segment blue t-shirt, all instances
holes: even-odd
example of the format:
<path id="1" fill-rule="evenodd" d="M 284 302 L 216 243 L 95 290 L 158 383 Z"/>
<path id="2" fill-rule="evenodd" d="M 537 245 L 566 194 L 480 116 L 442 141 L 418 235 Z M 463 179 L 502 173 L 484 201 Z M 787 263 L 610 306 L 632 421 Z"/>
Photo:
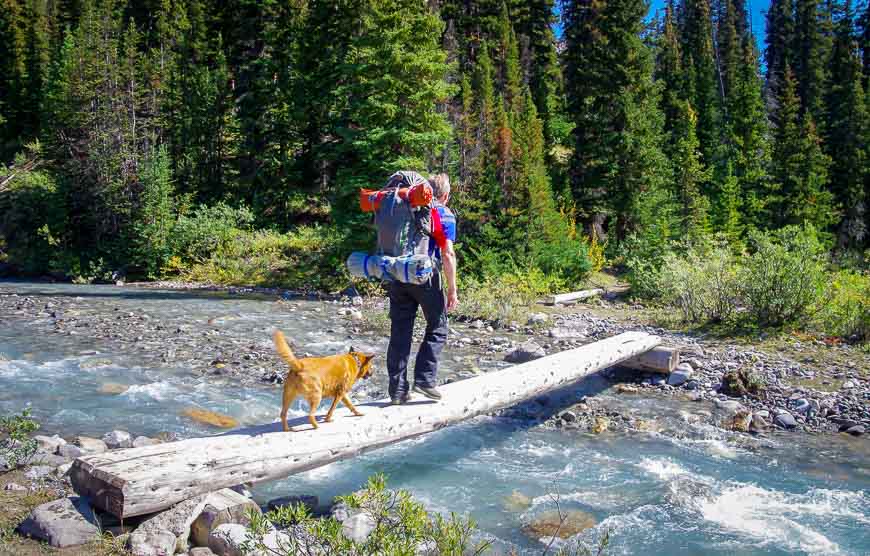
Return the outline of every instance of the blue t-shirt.
<path id="1" fill-rule="evenodd" d="M 444 239 L 454 242 L 456 241 L 456 218 L 452 211 L 447 207 L 439 203 L 435 203 L 434 211 L 437 211 L 440 218 L 441 230 L 435 229 L 434 236 L 439 236 Z M 441 260 L 441 251 L 437 244 L 441 243 L 436 239 L 429 243 L 429 255 L 437 260 Z"/>

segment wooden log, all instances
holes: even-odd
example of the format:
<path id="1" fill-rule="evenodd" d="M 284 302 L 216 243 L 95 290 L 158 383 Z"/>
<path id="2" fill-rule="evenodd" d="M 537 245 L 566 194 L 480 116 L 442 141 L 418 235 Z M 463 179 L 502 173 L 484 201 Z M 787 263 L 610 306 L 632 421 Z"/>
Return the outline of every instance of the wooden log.
<path id="1" fill-rule="evenodd" d="M 420 435 L 551 392 L 591 374 L 655 348 L 661 342 L 659 337 L 640 332 L 627 332 L 610 338 L 523 364 L 442 386 L 443 400 L 437 403 L 417 397 L 405 405 L 391 406 L 384 400 L 356 406 L 364 413 L 363 417 L 353 417 L 344 408 L 337 410 L 333 423 L 323 423 L 317 431 L 308 426 L 297 432 L 283 433 L 277 423 L 233 431 L 222 435 L 109 452 L 77 458 L 69 473 L 74 489 L 81 495 L 89 497 L 94 505 L 120 518 L 155 512 L 200 494 L 244 483 L 278 479 Z M 280 398 L 276 391 L 276 416 Z"/>
<path id="2" fill-rule="evenodd" d="M 658 347 L 627 360 L 620 364 L 623 367 L 638 370 L 659 373 L 669 374 L 680 364 L 680 353 L 677 348 L 662 346 Z"/>
<path id="3" fill-rule="evenodd" d="M 550 305 L 573 303 L 589 298 L 604 294 L 605 290 L 598 288 L 594 289 L 555 295 L 548 297 L 547 304 Z"/>

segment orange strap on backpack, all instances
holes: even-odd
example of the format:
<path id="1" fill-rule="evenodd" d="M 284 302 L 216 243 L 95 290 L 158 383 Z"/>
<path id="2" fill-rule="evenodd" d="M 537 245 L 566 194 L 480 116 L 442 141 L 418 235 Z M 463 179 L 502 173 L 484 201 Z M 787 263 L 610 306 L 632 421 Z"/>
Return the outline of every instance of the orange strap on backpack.
<path id="1" fill-rule="evenodd" d="M 399 189 L 398 194 L 400 198 L 410 203 L 412 207 L 428 206 L 432 201 L 433 193 L 431 188 L 427 183 Z M 360 209 L 364 212 L 373 212 L 377 210 L 381 201 L 385 196 L 395 194 L 390 190 L 378 190 L 360 189 Z"/>

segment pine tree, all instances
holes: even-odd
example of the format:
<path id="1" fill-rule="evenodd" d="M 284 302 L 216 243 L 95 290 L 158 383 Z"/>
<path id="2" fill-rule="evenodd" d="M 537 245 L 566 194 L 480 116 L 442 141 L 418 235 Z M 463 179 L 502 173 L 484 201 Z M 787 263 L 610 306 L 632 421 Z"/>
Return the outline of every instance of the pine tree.
<path id="1" fill-rule="evenodd" d="M 779 226 L 790 224 L 810 224 L 823 231 L 838 219 L 834 208 L 833 197 L 826 187 L 830 159 L 822 152 L 820 142 L 811 113 L 800 114 L 800 101 L 797 95 L 797 84 L 790 67 L 786 66 L 785 77 L 778 100 L 778 111 L 777 118 L 780 124 L 775 137 L 772 175 L 779 187 L 777 201 L 768 220 Z"/>
<path id="2" fill-rule="evenodd" d="M 662 109 L 664 116 L 664 130 L 667 135 L 666 152 L 672 156 L 679 138 L 676 133 L 684 110 L 684 104 L 687 99 L 688 93 L 686 79 L 686 73 L 683 68 L 681 47 L 674 17 L 674 5 L 671 1 L 666 8 L 664 20 L 658 38 L 656 65 L 656 80 L 661 83 L 662 93 Z"/>
<path id="3" fill-rule="evenodd" d="M 780 88 L 784 83 L 786 66 L 794 62 L 791 50 L 796 35 L 795 26 L 793 0 L 771 0 L 766 19 L 766 38 L 765 63 L 767 70 L 767 76 L 768 98 L 772 104 L 780 93 Z M 776 107 L 772 105 L 770 109 L 771 113 L 776 113 Z"/>
<path id="4" fill-rule="evenodd" d="M 510 19 L 507 4 L 503 3 L 499 26 L 499 38 L 501 61 L 501 87 L 504 92 L 506 105 L 511 111 L 522 101 L 521 90 L 523 79 L 521 72 L 519 50 L 516 35 Z"/>
<path id="5" fill-rule="evenodd" d="M 861 50 L 861 55 L 863 62 L 863 88 L 866 94 L 870 89 L 870 2 L 866 2 L 863 15 L 859 18 L 859 43 Z"/>
<path id="6" fill-rule="evenodd" d="M 830 36 L 830 3 L 826 0 L 796 0 L 795 13 L 795 31 L 792 48 L 793 55 L 791 63 L 797 83 L 802 112 L 809 111 L 815 121 L 823 122 L 825 117 L 823 98 L 828 79 L 828 65 L 831 47 Z"/>
<path id="7" fill-rule="evenodd" d="M 853 15 L 850 1 L 846 0 L 836 26 L 830 68 L 831 76 L 830 85 L 826 96 L 827 112 L 829 116 L 825 137 L 825 146 L 832 159 L 830 174 L 830 184 L 837 203 L 844 208 L 844 215 L 838 231 L 838 243 L 840 247 L 857 247 L 868 240 L 868 231 L 866 227 L 867 205 L 867 185 L 870 180 L 870 155 L 867 144 L 870 123 L 862 81 L 861 63 L 852 28 Z"/>
<path id="8" fill-rule="evenodd" d="M 5 127 L 0 127 L 0 160 L 9 159 L 17 150 L 21 143 L 21 137 L 26 119 L 22 114 L 26 112 L 27 76 L 27 30 L 24 1 L 20 0 L 0 0 L 0 104 L 5 106 L 6 122 Z"/>
<path id="9" fill-rule="evenodd" d="M 683 237 L 692 242 L 697 242 L 709 234 L 710 230 L 709 216 L 710 202 L 701 190 L 702 185 L 712 178 L 711 169 L 705 168 L 701 160 L 700 145 L 696 134 L 697 116 L 688 101 L 683 101 L 678 126 L 675 130 L 675 134 L 678 138 L 672 160 L 674 175 L 673 181 L 681 207 L 680 216 Z"/>
<path id="10" fill-rule="evenodd" d="M 713 166 L 721 157 L 719 150 L 722 143 L 721 127 L 722 121 L 722 112 L 720 86 L 712 37 L 712 21 L 710 0 L 683 0 L 682 18 L 680 22 L 680 31 L 682 46 L 683 64 L 688 73 L 688 98 L 697 112 L 698 122 L 698 133 L 704 165 Z M 710 183 L 704 188 L 714 196 Z"/>
<path id="11" fill-rule="evenodd" d="M 570 113 L 576 125 L 574 157 L 572 164 L 572 187 L 576 204 L 599 237 L 603 237 L 603 226 L 607 217 L 619 240 L 642 223 L 639 217 L 645 196 L 663 190 L 668 178 L 668 168 L 660 147 L 662 119 L 652 75 L 652 57 L 640 37 L 647 6 L 642 0 L 620 0 L 613 2 L 594 0 L 579 0 L 564 3 L 566 83 Z"/>

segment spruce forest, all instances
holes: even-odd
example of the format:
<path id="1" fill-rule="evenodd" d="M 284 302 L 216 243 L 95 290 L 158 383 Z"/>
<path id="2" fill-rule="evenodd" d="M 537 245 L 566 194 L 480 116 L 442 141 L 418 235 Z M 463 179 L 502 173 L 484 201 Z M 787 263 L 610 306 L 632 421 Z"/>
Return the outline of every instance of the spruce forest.
<path id="1" fill-rule="evenodd" d="M 346 283 L 342 262 L 352 248 L 370 249 L 374 235 L 357 205 L 357 189 L 379 187 L 392 171 L 448 172 L 454 187 L 451 202 L 459 217 L 459 262 L 469 280 L 510 272 L 559 287 L 575 284 L 607 261 L 628 272 L 637 294 L 661 294 L 660 273 L 671 258 L 748 257 L 770 244 L 789 253 L 801 237 L 826 258 L 826 270 L 850 267 L 855 278 L 865 270 L 868 235 L 870 20 L 867 5 L 844 0 L 771 0 L 764 37 L 754 37 L 744 0 L 678 0 L 651 14 L 645 0 L 401 0 L 0 0 L 0 163 L 0 262 L 9 272 L 99 280 L 117 274 L 327 288 Z"/>

